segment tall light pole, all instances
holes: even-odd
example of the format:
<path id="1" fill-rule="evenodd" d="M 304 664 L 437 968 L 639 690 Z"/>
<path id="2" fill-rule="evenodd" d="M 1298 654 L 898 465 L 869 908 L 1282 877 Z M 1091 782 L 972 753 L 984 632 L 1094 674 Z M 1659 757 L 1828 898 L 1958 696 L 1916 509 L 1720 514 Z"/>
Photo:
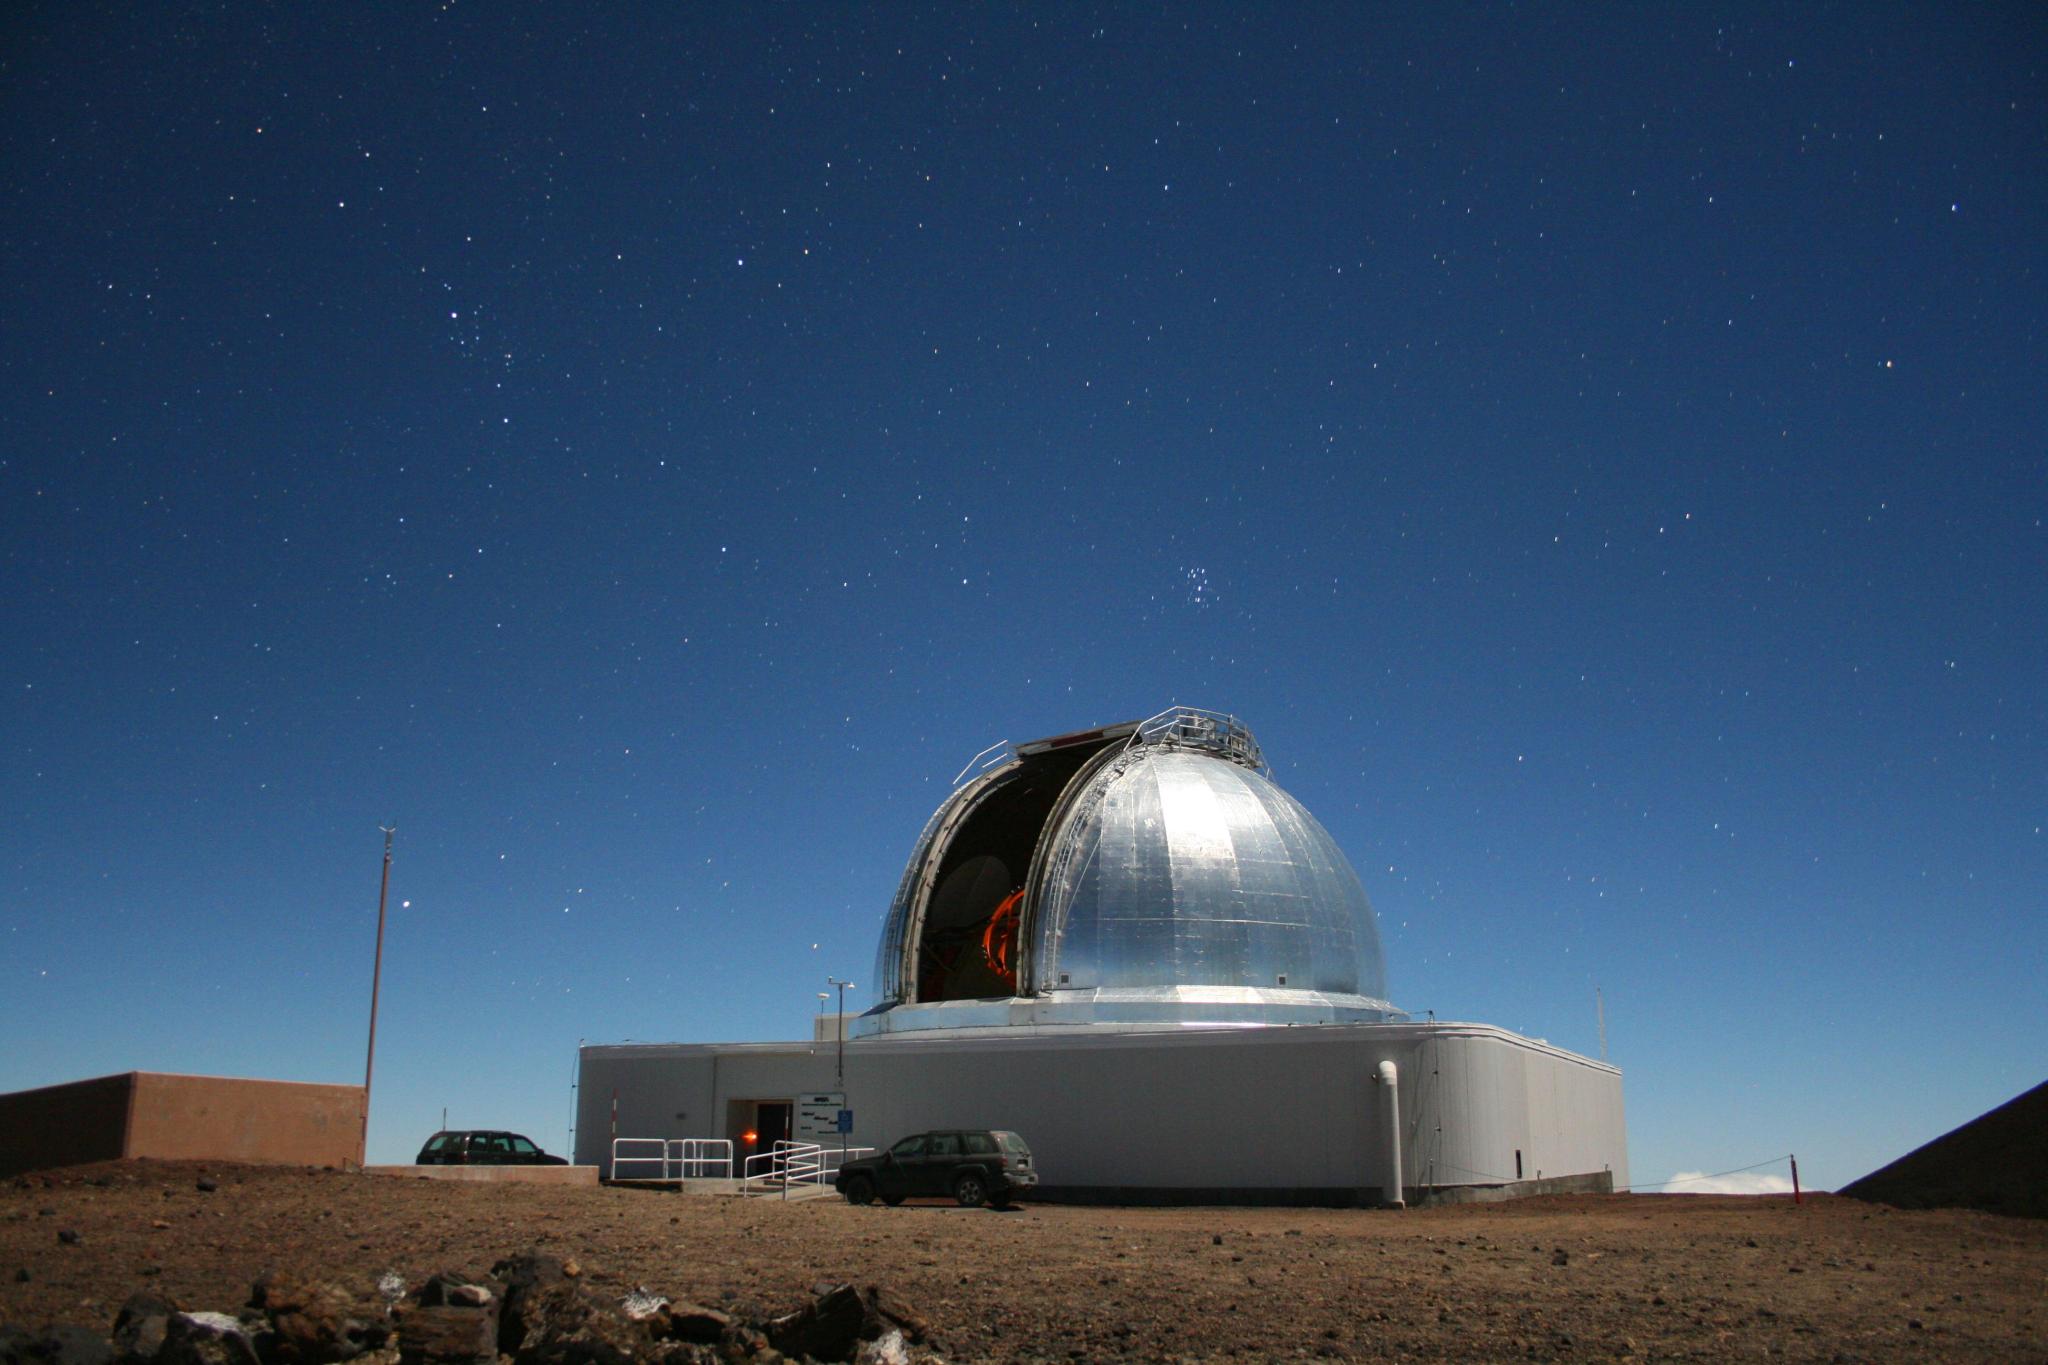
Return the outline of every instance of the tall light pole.
<path id="1" fill-rule="evenodd" d="M 845 991 L 854 986 L 852 982 L 828 977 L 828 984 L 837 988 L 839 993 L 838 1012 L 836 1020 L 838 1041 L 837 1073 L 838 1083 L 844 1088 L 844 1045 L 845 1037 L 844 1014 L 844 999 Z"/>
<path id="2" fill-rule="evenodd" d="M 841 1099 L 842 1115 L 847 1107 L 844 1086 L 844 1044 L 845 1040 L 844 1009 L 844 992 L 853 986 L 853 982 L 828 977 L 828 984 L 836 987 L 839 993 L 837 1013 L 835 1019 L 838 1040 L 837 1073 Z M 846 1129 L 841 1127 L 842 1149 L 842 1168 L 847 1158 L 850 1136 Z"/>
<path id="3" fill-rule="evenodd" d="M 381 980 L 381 960 L 386 918 L 386 909 L 393 840 L 396 824 L 379 828 L 384 835 L 384 848 L 380 881 L 379 902 L 365 1075 L 360 1153 L 360 1162 L 367 1165 L 367 1130 L 373 1069 L 379 992 Z"/>

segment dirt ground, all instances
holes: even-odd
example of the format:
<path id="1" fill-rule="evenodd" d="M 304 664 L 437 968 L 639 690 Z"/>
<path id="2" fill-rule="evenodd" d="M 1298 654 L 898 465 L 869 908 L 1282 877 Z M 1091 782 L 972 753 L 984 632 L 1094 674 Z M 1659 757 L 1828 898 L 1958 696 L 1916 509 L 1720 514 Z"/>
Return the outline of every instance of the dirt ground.
<path id="1" fill-rule="evenodd" d="M 530 1248 L 579 1261 L 594 1284 L 625 1294 L 640 1286 L 758 1318 L 794 1309 L 827 1281 L 890 1286 L 935 1323 L 937 1348 L 951 1361 L 1256 1359 L 1713 1359 L 1766 1355 L 1796 1360 L 2048 1361 L 2048 1223 L 1950 1211 L 1903 1212 L 1821 1195 L 1796 1208 L 1789 1200 L 1667 1196 L 1574 1196 L 1400 1212 L 1214 1208 L 1112 1209 L 1041 1206 L 967 1212 L 935 1203 L 854 1208 L 835 1199 L 782 1204 L 634 1189 L 461 1184 L 305 1170 L 130 1161 L 0 1180 L 0 1324 L 107 1326 L 127 1294 L 146 1287 L 188 1309 L 236 1309 L 262 1272 L 286 1269 L 367 1292 L 388 1271 L 416 1282 L 439 1270 L 484 1272 L 500 1257 Z"/>

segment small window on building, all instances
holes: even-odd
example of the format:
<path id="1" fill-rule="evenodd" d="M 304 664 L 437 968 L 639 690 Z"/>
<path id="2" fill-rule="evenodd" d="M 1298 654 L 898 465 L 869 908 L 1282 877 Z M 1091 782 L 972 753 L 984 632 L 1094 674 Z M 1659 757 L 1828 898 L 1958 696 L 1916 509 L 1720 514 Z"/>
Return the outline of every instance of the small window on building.
<path id="1" fill-rule="evenodd" d="M 1515 1167 L 1516 1177 L 1519 1181 L 1523 1176 L 1523 1157 L 1520 1149 L 1516 1149 L 1515 1154 Z"/>

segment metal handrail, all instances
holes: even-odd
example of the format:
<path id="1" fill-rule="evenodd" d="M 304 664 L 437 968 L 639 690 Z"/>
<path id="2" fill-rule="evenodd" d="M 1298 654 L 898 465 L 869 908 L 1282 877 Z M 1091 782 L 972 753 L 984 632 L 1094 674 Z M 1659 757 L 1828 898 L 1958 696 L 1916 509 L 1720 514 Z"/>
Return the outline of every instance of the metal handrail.
<path id="1" fill-rule="evenodd" d="M 733 1163 L 733 1142 L 728 1139 L 697 1138 L 675 1139 L 651 1138 L 615 1138 L 613 1142 L 610 1179 L 616 1182 L 673 1183 L 691 1179 L 730 1177 Z M 620 1166 L 642 1167 L 651 1165 L 659 1167 L 656 1174 L 621 1175 Z M 636 1148 L 657 1147 L 659 1151 L 637 1156 L 621 1150 L 629 1146 Z"/>
<path id="2" fill-rule="evenodd" d="M 657 1138 L 615 1138 L 612 1143 L 610 1178 L 614 1180 L 668 1180 L 668 1140 Z M 661 1174 L 653 1176 L 621 1176 L 617 1173 L 622 1163 L 639 1165 L 653 1163 L 660 1167 Z M 654 1155 L 635 1156 L 622 1154 L 621 1148 L 629 1144 L 652 1145 L 658 1149 Z"/>
<path id="3" fill-rule="evenodd" d="M 746 1172 L 741 1181 L 741 1193 L 752 1193 L 774 1184 L 785 1198 L 792 1187 L 823 1187 L 831 1182 L 843 1161 L 875 1151 L 870 1147 L 829 1148 L 820 1144 L 779 1140 L 771 1149 L 747 1158 L 744 1164 Z"/>
<path id="4" fill-rule="evenodd" d="M 691 1138 L 670 1140 L 668 1153 L 669 1158 L 680 1179 L 707 1178 L 730 1178 L 732 1173 L 734 1145 L 730 1139 Z M 715 1176 L 712 1168 L 722 1168 Z"/>
<path id="5" fill-rule="evenodd" d="M 823 1148 L 824 1162 L 824 1176 L 833 1176 L 846 1161 L 860 1158 L 877 1150 L 873 1147 L 860 1146 L 835 1149 L 828 1147 Z"/>
<path id="6" fill-rule="evenodd" d="M 973 756 L 955 777 L 950 785 L 956 789 L 970 772 L 992 766 L 999 758 L 1007 756 L 1011 748 L 1010 740 L 999 740 Z"/>
<path id="7" fill-rule="evenodd" d="M 790 1152 L 799 1145 L 785 1140 L 779 1140 L 768 1151 L 757 1153 L 745 1159 L 741 1181 L 742 1192 L 774 1182 L 787 1183 L 787 1166 Z M 815 1150 L 816 1144 L 809 1144 Z"/>
<path id="8" fill-rule="evenodd" d="M 1232 760 L 1262 772 L 1265 766 L 1262 753 L 1250 730 L 1234 715 L 1194 707 L 1172 706 L 1141 722 L 1127 743 L 1127 749 L 1155 743 L 1182 744 L 1213 750 Z"/>

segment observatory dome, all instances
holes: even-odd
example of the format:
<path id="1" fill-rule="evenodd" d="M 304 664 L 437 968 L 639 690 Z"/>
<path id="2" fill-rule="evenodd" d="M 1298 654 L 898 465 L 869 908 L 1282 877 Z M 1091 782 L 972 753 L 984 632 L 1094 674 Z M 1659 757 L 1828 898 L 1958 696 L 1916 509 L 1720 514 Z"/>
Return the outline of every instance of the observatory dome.
<path id="1" fill-rule="evenodd" d="M 1351 864 L 1319 822 L 1269 777 L 1251 733 L 1231 717 L 1177 707 L 1156 718 L 1003 748 L 940 805 L 914 848 L 883 934 L 876 964 L 882 1000 L 855 1027 L 856 1033 L 1029 1024 L 1349 1022 L 1399 1017 L 1385 998 L 1384 962 L 1374 914 Z"/>

